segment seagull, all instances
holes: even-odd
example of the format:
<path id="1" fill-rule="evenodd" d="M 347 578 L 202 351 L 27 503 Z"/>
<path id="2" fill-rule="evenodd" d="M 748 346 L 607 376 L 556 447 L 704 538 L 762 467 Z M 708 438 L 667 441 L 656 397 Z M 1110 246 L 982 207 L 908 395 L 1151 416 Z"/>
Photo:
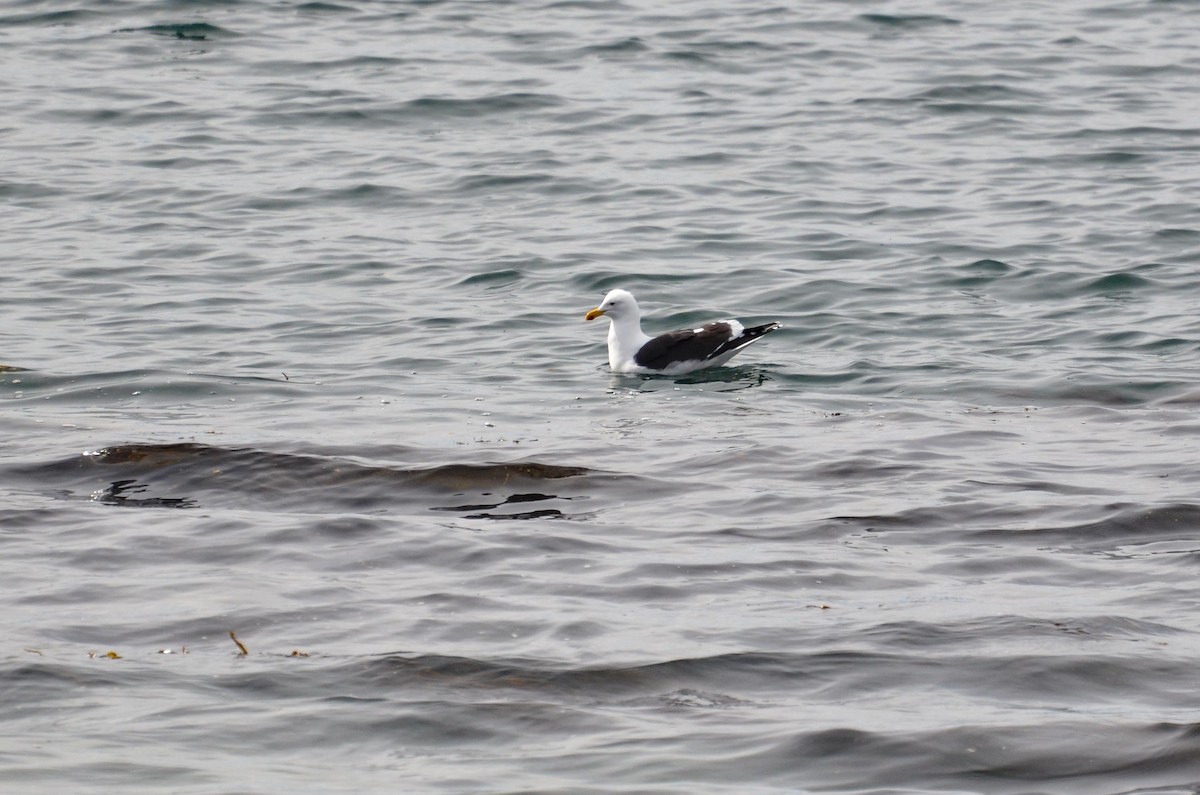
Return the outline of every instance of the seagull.
<path id="1" fill-rule="evenodd" d="M 708 323 L 698 328 L 675 331 L 652 338 L 643 332 L 640 325 L 641 312 L 633 295 L 622 289 L 614 289 L 607 294 L 599 306 L 587 312 L 585 319 L 589 321 L 605 315 L 611 322 L 608 338 L 609 364 L 615 373 L 681 375 L 705 368 L 722 365 L 744 348 L 766 334 L 781 327 L 775 322 L 748 328 L 736 320 L 725 320 Z"/>

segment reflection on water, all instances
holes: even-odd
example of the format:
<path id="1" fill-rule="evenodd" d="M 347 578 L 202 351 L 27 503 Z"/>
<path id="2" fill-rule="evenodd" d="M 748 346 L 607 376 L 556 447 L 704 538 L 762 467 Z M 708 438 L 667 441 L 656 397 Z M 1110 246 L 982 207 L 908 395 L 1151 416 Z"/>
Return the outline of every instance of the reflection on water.
<path id="1" fill-rule="evenodd" d="M 196 507 L 196 503 L 193 499 L 183 498 L 141 497 L 133 496 L 143 493 L 148 489 L 148 485 L 132 479 L 123 479 L 114 482 L 102 491 L 93 494 L 93 500 L 103 503 L 128 507 L 153 507 L 186 508 Z"/>
<path id="2" fill-rule="evenodd" d="M 759 387 L 773 380 L 770 371 L 758 365 L 746 365 L 734 367 L 720 367 L 697 371 L 681 376 L 648 375 L 634 374 L 610 374 L 609 389 L 613 391 L 638 391 L 645 392 L 658 391 L 681 385 L 696 385 L 719 384 L 728 386 L 712 390 L 720 392 L 730 392 Z"/>
<path id="3" fill-rule="evenodd" d="M 460 512 L 471 511 L 484 511 L 480 513 L 469 514 L 463 518 L 473 519 L 518 519 L 559 518 L 566 517 L 562 511 L 555 509 L 544 509 L 513 513 L 506 513 L 494 514 L 487 511 L 507 505 L 558 499 L 557 495 L 533 493 L 522 493 L 510 495 L 498 502 L 453 506 L 434 506 L 429 510 L 440 511 Z"/>

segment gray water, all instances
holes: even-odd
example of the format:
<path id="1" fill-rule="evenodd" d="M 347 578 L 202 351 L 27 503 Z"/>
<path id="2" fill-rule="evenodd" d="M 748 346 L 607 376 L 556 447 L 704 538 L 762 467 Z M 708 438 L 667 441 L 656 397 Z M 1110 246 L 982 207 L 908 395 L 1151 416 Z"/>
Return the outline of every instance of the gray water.
<path id="1" fill-rule="evenodd" d="M 0 9 L 0 309 L 0 429 L 0 791 L 7 793 L 1084 793 L 1200 793 L 1200 468 L 1197 459 L 1200 333 L 1200 6 L 1187 2 L 886 3 L 863 0 L 785 5 L 726 2 L 9 2 Z M 637 294 L 653 333 L 727 316 L 785 325 L 724 367 L 674 379 L 611 376 L 600 322 L 582 316 L 617 285 Z"/>

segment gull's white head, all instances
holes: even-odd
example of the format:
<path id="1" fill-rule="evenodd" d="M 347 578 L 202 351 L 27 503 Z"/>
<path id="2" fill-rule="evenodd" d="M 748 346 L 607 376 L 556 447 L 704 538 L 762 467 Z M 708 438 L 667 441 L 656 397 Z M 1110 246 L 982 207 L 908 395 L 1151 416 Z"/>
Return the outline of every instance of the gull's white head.
<path id="1" fill-rule="evenodd" d="M 601 316 L 607 316 L 615 322 L 625 317 L 639 318 L 640 314 L 638 306 L 632 294 L 622 289 L 614 289 L 607 294 L 599 306 L 591 310 L 586 314 L 585 319 L 590 321 Z"/>

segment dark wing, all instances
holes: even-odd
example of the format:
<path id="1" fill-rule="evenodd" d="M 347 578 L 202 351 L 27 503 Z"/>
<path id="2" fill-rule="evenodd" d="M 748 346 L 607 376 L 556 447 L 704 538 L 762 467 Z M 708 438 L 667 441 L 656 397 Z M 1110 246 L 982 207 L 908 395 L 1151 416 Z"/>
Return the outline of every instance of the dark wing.
<path id="1" fill-rule="evenodd" d="M 715 358 L 741 348 L 765 334 L 780 327 L 776 322 L 755 327 L 743 329 L 742 333 L 735 336 L 731 325 L 727 322 L 712 322 L 698 329 L 671 332 L 655 338 L 646 343 L 634 356 L 634 364 L 651 369 L 664 369 L 679 362 L 702 361 Z"/>

